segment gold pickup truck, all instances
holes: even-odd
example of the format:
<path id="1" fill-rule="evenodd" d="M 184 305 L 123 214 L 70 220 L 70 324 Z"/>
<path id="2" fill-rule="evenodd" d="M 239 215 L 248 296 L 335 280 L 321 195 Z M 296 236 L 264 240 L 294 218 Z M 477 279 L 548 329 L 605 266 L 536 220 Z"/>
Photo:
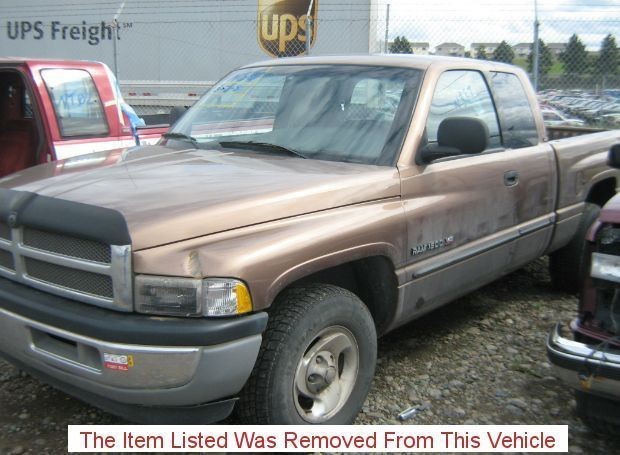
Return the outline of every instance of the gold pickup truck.
<path id="1" fill-rule="evenodd" d="M 157 145 L 83 156 L 26 170 L 0 180 L 0 353 L 10 361 L 55 386 L 111 412 L 142 422 L 206 423 L 221 420 L 235 409 L 244 422 L 283 424 L 340 424 L 353 422 L 369 390 L 376 365 L 377 337 L 548 253 L 555 285 L 570 290 L 580 276 L 585 232 L 601 206 L 616 193 L 618 171 L 605 165 L 607 150 L 620 139 L 620 131 L 608 131 L 549 141 L 536 100 L 525 73 L 512 66 L 476 60 L 409 56 L 350 56 L 285 59 L 250 65 L 228 74 L 174 124 Z"/>

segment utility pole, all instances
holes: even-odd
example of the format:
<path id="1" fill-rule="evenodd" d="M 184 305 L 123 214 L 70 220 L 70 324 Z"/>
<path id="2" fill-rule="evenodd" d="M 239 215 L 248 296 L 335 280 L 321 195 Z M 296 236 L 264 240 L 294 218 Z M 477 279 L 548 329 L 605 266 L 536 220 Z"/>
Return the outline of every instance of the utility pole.
<path id="1" fill-rule="evenodd" d="M 314 0 L 311 0 L 309 6 L 306 17 L 306 38 L 305 47 L 306 55 L 309 56 L 310 54 L 310 48 L 312 36 L 312 24 L 311 11 L 313 6 Z"/>
<path id="2" fill-rule="evenodd" d="M 113 55 L 114 75 L 118 82 L 118 67 L 117 46 L 117 41 L 119 37 L 118 33 L 118 29 L 119 25 L 118 19 L 124 8 L 126 2 L 122 1 L 114 17 L 112 22 L 112 26 L 114 31 L 113 42 Z"/>
<path id="3" fill-rule="evenodd" d="M 533 56 L 533 84 L 535 91 L 538 91 L 539 77 L 539 51 L 540 53 L 539 44 L 539 26 L 538 15 L 537 0 L 534 0 L 535 19 L 534 20 L 534 40 L 532 48 Z"/>
<path id="4" fill-rule="evenodd" d="M 385 34 L 385 47 L 384 52 L 387 53 L 389 52 L 388 45 L 389 24 L 390 8 L 390 4 L 386 4 L 386 13 Z"/>

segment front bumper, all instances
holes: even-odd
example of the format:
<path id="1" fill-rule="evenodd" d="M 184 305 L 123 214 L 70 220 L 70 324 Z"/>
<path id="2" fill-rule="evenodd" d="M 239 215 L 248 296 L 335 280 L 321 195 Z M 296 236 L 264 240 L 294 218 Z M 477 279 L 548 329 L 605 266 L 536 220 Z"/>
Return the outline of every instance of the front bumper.
<path id="1" fill-rule="evenodd" d="M 219 420 L 232 410 L 234 402 L 229 400 L 241 390 L 252 370 L 258 353 L 267 316 L 261 313 L 237 318 L 215 319 L 188 319 L 155 317 L 117 313 L 52 296 L 0 278 L 0 355 L 64 391 L 131 420 L 155 422 L 158 412 L 164 421 L 182 423 L 172 416 L 187 414 L 190 408 L 195 411 L 209 403 L 215 411 L 210 418 L 192 419 L 197 423 Z"/>
<path id="2" fill-rule="evenodd" d="M 581 391 L 603 396 L 616 400 L 620 400 L 620 354 L 607 352 L 598 349 L 598 346 L 592 346 L 562 337 L 561 332 L 561 324 L 557 324 L 549 334 L 547 340 L 547 354 L 557 377 L 570 386 Z"/>

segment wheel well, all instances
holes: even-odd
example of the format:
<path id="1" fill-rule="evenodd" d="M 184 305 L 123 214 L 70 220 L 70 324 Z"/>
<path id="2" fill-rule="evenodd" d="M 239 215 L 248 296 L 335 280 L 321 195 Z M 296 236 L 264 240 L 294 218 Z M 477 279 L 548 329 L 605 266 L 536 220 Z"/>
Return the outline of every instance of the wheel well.
<path id="1" fill-rule="evenodd" d="M 616 180 L 613 178 L 609 178 L 596 183 L 592 188 L 591 188 L 585 202 L 590 202 L 600 206 L 601 207 L 610 199 L 615 195 L 616 191 Z"/>
<path id="2" fill-rule="evenodd" d="M 348 290 L 358 296 L 370 311 L 374 321 L 378 335 L 382 335 L 395 314 L 398 294 L 397 289 L 397 280 L 392 263 L 386 256 L 374 256 L 353 261 L 314 273 L 293 283 L 289 287 L 313 283 L 322 283 L 335 285 Z"/>

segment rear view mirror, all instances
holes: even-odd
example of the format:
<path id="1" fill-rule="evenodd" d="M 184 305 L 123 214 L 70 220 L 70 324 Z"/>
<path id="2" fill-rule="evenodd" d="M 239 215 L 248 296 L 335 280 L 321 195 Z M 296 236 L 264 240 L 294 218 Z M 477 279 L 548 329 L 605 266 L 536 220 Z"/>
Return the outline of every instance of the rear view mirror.
<path id="1" fill-rule="evenodd" d="M 475 154 L 480 153 L 487 148 L 489 137 L 489 132 L 485 123 L 477 118 L 469 117 L 450 117 L 443 120 L 438 127 L 437 138 L 437 143 L 428 145 L 421 149 L 416 160 L 417 164 L 422 164 L 429 163 L 437 159 L 453 156 Z"/>
<path id="2" fill-rule="evenodd" d="M 615 168 L 620 169 L 620 144 L 616 144 L 611 147 L 608 155 L 607 164 L 611 167 Z"/>

